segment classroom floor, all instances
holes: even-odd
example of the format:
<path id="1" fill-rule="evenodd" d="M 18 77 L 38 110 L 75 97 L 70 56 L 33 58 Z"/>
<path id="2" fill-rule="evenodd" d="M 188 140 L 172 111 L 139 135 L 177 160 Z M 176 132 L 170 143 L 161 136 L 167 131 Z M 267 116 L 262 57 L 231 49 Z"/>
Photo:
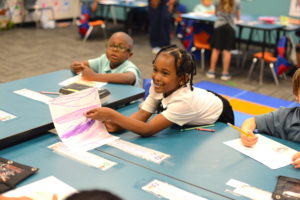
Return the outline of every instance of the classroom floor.
<path id="1" fill-rule="evenodd" d="M 54 71 L 69 68 L 72 61 L 79 60 L 85 60 L 96 57 L 105 52 L 105 40 L 101 30 L 95 30 L 89 39 L 84 43 L 79 37 L 76 26 L 71 25 L 67 27 L 51 29 L 39 29 L 32 26 L 16 27 L 10 30 L 6 30 L 0 31 L 0 83 L 2 83 Z M 259 85 L 257 77 L 259 71 L 256 70 L 250 82 L 245 79 L 250 65 L 250 58 L 244 67 L 236 67 L 235 62 L 236 59 L 233 57 L 231 71 L 233 78 L 229 81 L 222 81 L 219 79 L 207 79 L 204 73 L 200 69 L 200 64 L 194 82 L 207 81 L 245 90 L 290 101 L 294 100 L 291 89 L 291 82 L 289 77 L 288 80 L 280 79 L 280 85 L 276 86 L 272 78 L 270 71 L 266 67 L 263 85 Z M 135 41 L 134 54 L 131 59 L 141 70 L 144 78 L 150 78 L 152 69 L 152 60 L 154 56 L 151 52 L 147 33 L 140 31 L 134 31 L 132 36 Z M 108 24 L 107 29 L 108 37 L 114 32 L 124 30 L 122 24 L 115 25 Z M 174 37 L 171 43 L 181 45 L 180 40 Z M 210 61 L 206 61 L 206 70 Z M 219 72 L 222 67 L 218 67 Z"/>

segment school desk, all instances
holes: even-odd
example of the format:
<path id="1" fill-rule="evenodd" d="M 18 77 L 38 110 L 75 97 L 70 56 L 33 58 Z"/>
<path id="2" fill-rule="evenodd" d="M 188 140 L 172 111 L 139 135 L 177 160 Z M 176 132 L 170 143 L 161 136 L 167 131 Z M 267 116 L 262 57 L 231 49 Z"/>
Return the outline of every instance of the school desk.
<path id="1" fill-rule="evenodd" d="M 41 136 L 17 145 L 5 149 L 0 151 L 1 158 L 2 157 L 34 167 L 39 168 L 38 172 L 20 183 L 16 186 L 19 187 L 34 182 L 49 176 L 54 176 L 77 190 L 92 189 L 102 189 L 107 190 L 121 197 L 125 200 L 134 200 L 141 199 L 146 200 L 161 199 L 153 194 L 142 190 L 142 187 L 155 179 L 172 185 L 186 191 L 208 199 L 221 200 L 225 198 L 213 193 L 209 192 L 199 188 L 177 180 L 144 168 L 95 150 L 89 151 L 92 153 L 109 160 L 118 163 L 105 171 L 83 164 L 79 162 L 53 152 L 46 147 L 59 141 L 58 137 L 50 132 Z"/>
<path id="2" fill-rule="evenodd" d="M 228 198 L 241 200 L 248 198 L 236 196 L 224 190 L 232 188 L 225 184 L 231 179 L 235 179 L 272 193 L 277 181 L 277 176 L 281 175 L 295 178 L 300 177 L 300 169 L 294 169 L 292 165 L 274 170 L 239 152 L 222 143 L 239 137 L 239 133 L 234 129 L 222 123 L 218 123 L 213 127 L 208 128 L 214 128 L 217 132 L 209 132 L 193 130 L 183 132 L 175 128 L 168 128 L 154 136 L 146 138 L 141 137 L 129 131 L 119 134 L 121 139 L 164 153 L 168 154 L 172 157 L 166 159 L 159 164 L 151 162 L 124 152 L 116 148 L 106 145 L 96 149 L 102 152 L 126 160 L 156 172 L 209 191 L 217 193 Z M 300 144 L 282 140 L 277 138 L 271 137 L 271 138 L 300 152 Z M 127 115 L 138 110 L 133 103 L 132 105 L 119 109 L 120 112 Z"/>
<path id="3" fill-rule="evenodd" d="M 48 105 L 42 102 L 31 99 L 14 93 L 14 91 L 19 90 L 24 88 L 35 91 L 51 91 L 58 92 L 62 86 L 57 84 L 72 76 L 72 73 L 68 70 L 61 70 L 32 77 L 0 84 L 0 110 L 4 111 L 18 117 L 7 121 L 0 121 L 0 128 L 1 132 L 0 137 L 0 149 L 10 144 L 20 140 L 24 140 L 45 131 L 53 128 L 52 121 Z M 103 87 L 107 89 L 111 92 L 108 102 L 104 104 L 104 106 L 113 107 L 117 107 L 128 103 L 143 97 L 144 93 L 144 90 L 133 86 L 117 84 L 108 84 Z M 47 95 L 52 97 L 56 97 L 56 95 Z"/>

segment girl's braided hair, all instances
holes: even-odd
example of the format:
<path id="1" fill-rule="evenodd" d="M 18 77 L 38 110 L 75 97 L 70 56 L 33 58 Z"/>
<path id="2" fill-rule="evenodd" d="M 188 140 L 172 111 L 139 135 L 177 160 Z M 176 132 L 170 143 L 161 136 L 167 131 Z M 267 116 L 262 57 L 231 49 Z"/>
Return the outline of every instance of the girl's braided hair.
<path id="1" fill-rule="evenodd" d="M 164 53 L 166 53 L 173 56 L 175 61 L 175 65 L 177 74 L 177 76 L 181 76 L 185 77 L 186 74 L 188 74 L 188 78 L 186 81 L 184 78 L 184 84 L 186 87 L 189 82 L 191 90 L 193 90 L 193 76 L 196 75 L 196 64 L 194 56 L 185 50 L 180 48 L 175 45 L 170 45 L 172 46 L 168 46 L 164 47 L 158 52 L 153 61 L 153 65 L 159 54 Z"/>

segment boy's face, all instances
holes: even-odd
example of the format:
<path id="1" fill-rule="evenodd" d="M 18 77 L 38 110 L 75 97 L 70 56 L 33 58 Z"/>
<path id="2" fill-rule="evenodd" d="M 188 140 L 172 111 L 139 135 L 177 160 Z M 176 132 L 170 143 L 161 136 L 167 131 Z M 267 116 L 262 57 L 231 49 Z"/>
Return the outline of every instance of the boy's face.
<path id="1" fill-rule="evenodd" d="M 106 55 L 108 59 L 110 62 L 110 66 L 111 68 L 115 68 L 117 67 L 130 57 L 132 54 L 127 41 L 123 37 L 118 35 L 119 36 L 115 36 L 111 37 L 107 44 L 106 51 Z"/>
<path id="2" fill-rule="evenodd" d="M 202 0 L 202 4 L 207 7 L 211 5 L 212 3 L 212 1 L 210 0 Z"/>
<path id="3" fill-rule="evenodd" d="M 153 71 L 152 76 L 155 92 L 164 94 L 164 96 L 167 96 L 173 92 L 177 89 L 182 85 L 183 85 L 183 78 L 177 76 L 177 72 L 175 67 L 175 63 L 174 57 L 170 55 L 165 53 L 160 53 L 162 54 L 159 54 L 155 61 L 153 65 Z"/>

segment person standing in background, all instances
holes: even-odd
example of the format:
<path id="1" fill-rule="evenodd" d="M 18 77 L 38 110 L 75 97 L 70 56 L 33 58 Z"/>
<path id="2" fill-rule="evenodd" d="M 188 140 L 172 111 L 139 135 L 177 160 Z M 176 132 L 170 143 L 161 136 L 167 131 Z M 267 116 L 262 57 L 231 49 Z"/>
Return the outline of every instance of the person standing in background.
<path id="1" fill-rule="evenodd" d="M 231 78 L 229 71 L 230 64 L 231 58 L 231 50 L 235 48 L 235 29 L 234 16 L 238 21 L 240 18 L 240 0 L 219 0 L 216 4 L 216 13 L 217 19 L 214 25 L 214 31 L 211 42 L 212 52 L 211 59 L 210 68 L 206 75 L 209 78 L 215 78 L 215 72 L 216 66 L 220 52 L 222 52 L 223 60 L 223 68 L 221 78 L 221 80 L 230 80 Z"/>
<path id="2" fill-rule="evenodd" d="M 215 14 L 215 5 L 213 4 L 213 0 L 200 0 L 200 3 L 194 7 L 193 12 L 198 13 L 214 14 Z"/>
<path id="3" fill-rule="evenodd" d="M 150 44 L 152 48 L 152 52 L 155 54 L 159 52 L 159 51 L 162 47 L 170 45 L 170 36 L 171 30 L 172 16 L 174 9 L 176 1 L 177 0 L 148 0 L 149 10 L 149 23 L 150 27 L 149 30 L 150 40 Z"/>

